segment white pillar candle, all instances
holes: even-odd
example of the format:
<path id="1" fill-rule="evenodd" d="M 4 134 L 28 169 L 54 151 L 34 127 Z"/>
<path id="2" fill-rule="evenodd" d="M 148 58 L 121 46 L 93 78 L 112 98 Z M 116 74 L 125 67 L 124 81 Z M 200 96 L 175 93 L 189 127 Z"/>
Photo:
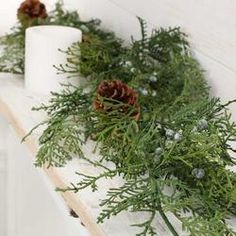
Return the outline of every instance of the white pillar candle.
<path id="1" fill-rule="evenodd" d="M 52 91 L 60 91 L 62 88 L 60 83 L 66 83 L 79 84 L 79 78 L 70 79 L 69 80 L 65 74 L 57 74 L 57 70 L 52 66 L 54 65 L 58 66 L 61 64 L 65 64 L 67 55 L 59 51 L 58 49 L 65 50 L 72 45 L 72 43 L 82 41 L 82 34 L 80 30 L 75 28 L 62 26 L 34 26 L 36 27 L 31 27 L 26 30 L 25 62 L 25 85 L 26 89 L 30 90 L 37 93 L 42 94 L 48 95 Z"/>

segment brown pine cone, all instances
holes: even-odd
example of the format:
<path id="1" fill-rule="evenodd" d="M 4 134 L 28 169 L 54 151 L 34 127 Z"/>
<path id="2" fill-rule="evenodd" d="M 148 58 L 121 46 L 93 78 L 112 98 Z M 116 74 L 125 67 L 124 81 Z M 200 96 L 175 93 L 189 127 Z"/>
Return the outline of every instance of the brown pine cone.
<path id="1" fill-rule="evenodd" d="M 44 19 L 47 17 L 47 13 L 45 5 L 38 0 L 25 0 L 25 1 L 21 3 L 20 7 L 19 7 L 17 12 L 17 16 L 19 20 L 24 27 L 28 27 L 33 25 L 34 23 L 35 22 L 40 19 Z"/>
<path id="2" fill-rule="evenodd" d="M 140 115 L 140 107 L 137 100 L 138 97 L 136 91 L 130 87 L 126 84 L 119 80 L 105 80 L 100 83 L 100 84 L 97 89 L 97 94 L 96 98 L 94 102 L 94 108 L 98 111 L 102 111 L 109 112 L 113 111 L 117 109 L 119 111 L 123 113 L 127 113 L 130 111 L 130 107 L 134 107 L 135 111 L 130 115 L 137 120 L 138 120 Z M 116 101 L 124 103 L 125 104 L 121 106 L 117 106 L 118 104 Z M 110 101 L 106 100 L 104 103 L 104 98 L 112 99 Z"/>

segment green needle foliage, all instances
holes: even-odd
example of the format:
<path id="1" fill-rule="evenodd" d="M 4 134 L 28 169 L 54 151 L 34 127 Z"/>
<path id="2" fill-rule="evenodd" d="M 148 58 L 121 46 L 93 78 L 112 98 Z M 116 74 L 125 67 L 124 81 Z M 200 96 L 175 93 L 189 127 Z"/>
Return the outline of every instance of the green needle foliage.
<path id="1" fill-rule="evenodd" d="M 149 37 L 146 32 L 146 23 L 140 18 L 142 37 L 139 41 L 132 39 L 131 45 L 126 46 L 112 33 L 104 31 L 96 27 L 88 27 L 83 42 L 74 44 L 66 51 L 68 64 L 58 66 L 59 73 L 69 73 L 73 76 L 81 75 L 86 78 L 85 83 L 79 88 L 68 85 L 64 87 L 61 93 L 53 93 L 48 105 L 44 104 L 35 110 L 45 110 L 48 116 L 47 127 L 39 140 L 40 148 L 37 156 L 36 165 L 63 166 L 75 155 L 83 159 L 95 168 L 100 168 L 100 174 L 94 175 L 78 172 L 78 176 L 82 176 L 83 180 L 72 184 L 62 191 L 72 191 L 77 192 L 87 188 L 98 191 L 100 179 L 121 176 L 124 180 L 124 184 L 119 187 L 109 189 L 106 199 L 101 200 L 102 211 L 97 220 L 100 223 L 124 211 L 137 212 L 146 212 L 149 216 L 144 222 L 132 225 L 140 229 L 139 235 L 156 235 L 157 231 L 154 224 L 157 215 L 162 218 L 173 235 L 179 235 L 165 213 L 172 213 L 182 224 L 183 229 L 191 236 L 232 236 L 236 234 L 226 220 L 236 215 L 236 174 L 228 168 L 236 163 L 230 153 L 235 152 L 230 143 L 236 139 L 236 124 L 231 121 L 231 116 L 227 108 L 231 101 L 223 106 L 218 98 L 210 98 L 208 94 L 209 89 L 205 81 L 203 72 L 197 61 L 193 57 L 190 50 L 186 35 L 181 32 L 179 28 L 174 28 L 154 30 Z M 97 96 L 97 88 L 101 81 L 114 79 L 121 80 L 137 91 L 141 114 L 139 119 L 135 120 L 130 114 L 134 112 L 131 107 L 130 112 L 122 113 L 118 109 L 114 109 L 109 112 L 100 112 L 94 108 L 93 103 Z M 84 155 L 82 149 L 83 145 L 91 139 L 97 144 L 99 155 L 96 160 Z M 104 104 L 118 106 L 125 105 L 108 99 L 104 99 Z M 113 168 L 108 166 L 109 161 L 114 163 Z"/>
<path id="2" fill-rule="evenodd" d="M 8 72 L 18 74 L 22 74 L 24 70 L 24 46 L 25 44 L 24 39 L 25 41 L 24 35 L 20 28 L 14 28 L 11 34 L 8 34 L 0 38 L 1 55 L 0 60 L 0 71 L 3 72 Z"/>

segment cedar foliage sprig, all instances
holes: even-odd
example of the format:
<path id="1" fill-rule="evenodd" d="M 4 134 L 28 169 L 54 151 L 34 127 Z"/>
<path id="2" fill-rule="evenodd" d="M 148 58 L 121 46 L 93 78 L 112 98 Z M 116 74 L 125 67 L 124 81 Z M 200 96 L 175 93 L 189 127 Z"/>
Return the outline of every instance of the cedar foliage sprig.
<path id="1" fill-rule="evenodd" d="M 236 215 L 236 174 L 227 167 L 235 165 L 235 159 L 230 155 L 230 151 L 235 151 L 229 143 L 236 140 L 236 124 L 231 121 L 231 116 L 227 108 L 234 101 L 222 105 L 219 99 L 209 97 L 204 75 L 199 65 L 192 55 L 185 35 L 177 28 L 155 30 L 149 37 L 146 32 L 146 26 L 143 20 L 139 18 L 142 32 L 141 40 L 132 40 L 131 46 L 123 46 L 121 40 L 116 38 L 114 34 L 100 30 L 88 33 L 82 43 L 75 44 L 65 52 L 68 57 L 68 65 L 59 65 L 60 72 L 70 72 L 74 75 L 79 74 L 87 77 L 87 82 L 80 88 L 66 86 L 61 93 L 53 93 L 52 98 L 48 105 L 43 105 L 37 109 L 46 111 L 48 116 L 47 126 L 39 141 L 40 147 L 36 162 L 37 166 L 48 165 L 64 166 L 74 155 L 78 155 L 96 169 L 100 170 L 99 175 L 89 175 L 85 173 L 76 173 L 84 179 L 79 182 L 60 190 L 77 192 L 90 187 L 94 191 L 99 190 L 99 179 L 108 178 L 123 177 L 123 185 L 109 189 L 106 199 L 101 200 L 102 211 L 98 219 L 99 223 L 124 211 L 137 212 L 145 212 L 150 216 L 142 223 L 134 224 L 140 231 L 136 235 L 157 235 L 158 229 L 154 226 L 158 215 L 162 218 L 173 235 L 180 235 L 167 217 L 167 213 L 174 215 L 182 224 L 183 229 L 191 236 L 219 236 L 223 235 L 231 236 L 236 235 L 235 230 L 228 224 L 227 219 Z M 119 112 L 115 109 L 110 112 L 98 112 L 92 105 L 97 95 L 96 89 L 102 80 L 111 80 L 115 78 L 122 81 L 138 91 L 141 110 L 141 116 L 138 121 L 128 114 Z M 90 139 L 94 140 L 99 156 L 96 160 L 86 157 L 83 153 L 83 145 Z M 114 167 L 108 167 L 107 162 L 115 163 Z"/>
<path id="2" fill-rule="evenodd" d="M 24 70 L 24 51 L 25 39 L 23 34 L 20 28 L 14 28 L 11 34 L 8 34 L 0 38 L 1 53 L 0 60 L 0 71 L 3 72 L 8 72 L 18 74 L 22 74 Z"/>

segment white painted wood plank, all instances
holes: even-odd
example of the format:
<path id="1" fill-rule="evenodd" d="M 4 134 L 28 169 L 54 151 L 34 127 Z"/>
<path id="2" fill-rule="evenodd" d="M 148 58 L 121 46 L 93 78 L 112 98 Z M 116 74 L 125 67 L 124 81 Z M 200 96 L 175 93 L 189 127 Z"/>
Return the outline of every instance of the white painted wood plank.
<path id="1" fill-rule="evenodd" d="M 232 0 L 223 1 L 219 0 L 201 0 L 197 1 L 193 0 L 151 0 L 147 1 L 139 0 L 103 0 L 103 4 L 99 0 L 101 8 L 97 8 L 97 11 L 109 12 L 108 5 L 108 1 L 121 10 L 129 13 L 131 16 L 126 18 L 126 22 L 129 22 L 129 18 L 136 15 L 141 16 L 154 26 L 180 26 L 191 36 L 191 40 L 196 50 L 200 51 L 227 66 L 232 70 L 236 71 L 236 62 L 234 59 L 234 55 L 236 55 L 236 20 L 235 16 L 236 6 L 236 1 Z M 113 21 L 119 20 L 119 11 L 113 11 Z M 135 29 L 131 31 L 124 30 L 130 35 Z M 90 0 L 94 3 L 97 0 Z M 128 26 L 123 25 L 124 28 Z"/>
<path id="2" fill-rule="evenodd" d="M 236 73 L 235 73 L 231 70 L 213 60 L 201 53 L 196 52 L 195 54 L 196 58 L 202 62 L 202 66 L 205 71 L 205 74 L 208 80 L 208 82 L 212 89 L 212 93 L 213 95 L 221 98 L 222 103 L 226 103 L 230 100 L 232 100 L 236 98 Z M 236 120 L 236 105 L 235 103 L 230 106 L 230 110 L 232 114 L 232 118 L 235 122 Z"/>

